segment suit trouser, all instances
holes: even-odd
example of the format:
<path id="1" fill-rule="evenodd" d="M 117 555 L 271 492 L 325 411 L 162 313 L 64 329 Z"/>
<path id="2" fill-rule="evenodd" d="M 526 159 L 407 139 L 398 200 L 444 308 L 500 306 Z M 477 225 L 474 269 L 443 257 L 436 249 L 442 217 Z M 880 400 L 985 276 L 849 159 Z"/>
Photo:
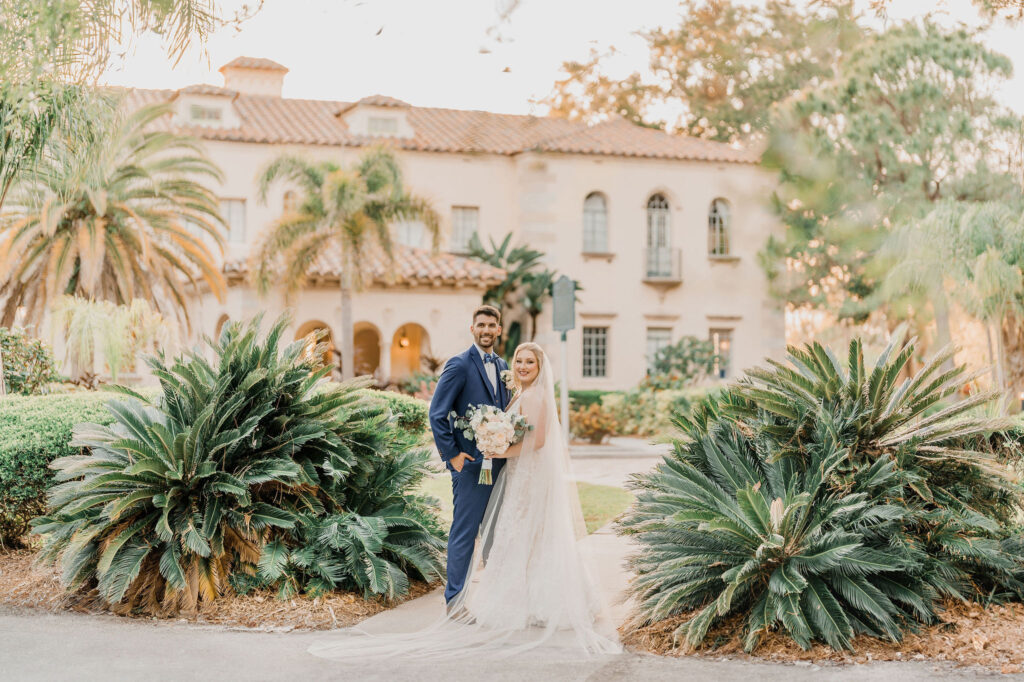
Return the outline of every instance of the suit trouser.
<path id="1" fill-rule="evenodd" d="M 447 582 L 445 590 L 445 601 L 449 601 L 463 590 L 474 552 L 477 535 L 494 485 L 478 485 L 479 467 L 465 467 L 462 472 L 451 471 L 454 508 L 452 525 L 449 535 L 447 557 Z M 500 469 L 500 464 L 495 469 L 494 475 L 496 478 Z"/>

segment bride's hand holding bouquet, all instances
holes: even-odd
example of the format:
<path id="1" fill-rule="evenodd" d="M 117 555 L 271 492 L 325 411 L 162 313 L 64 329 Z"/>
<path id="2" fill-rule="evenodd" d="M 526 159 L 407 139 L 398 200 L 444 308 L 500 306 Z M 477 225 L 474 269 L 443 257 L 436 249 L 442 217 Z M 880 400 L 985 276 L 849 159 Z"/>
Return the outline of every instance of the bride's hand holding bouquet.
<path id="1" fill-rule="evenodd" d="M 492 459 L 506 456 L 511 446 L 522 441 L 526 434 L 533 427 L 520 415 L 507 412 L 490 405 L 471 406 L 463 417 L 451 412 L 455 428 L 461 429 L 465 438 L 474 441 L 485 459 L 482 465 L 478 483 L 489 485 L 493 484 L 493 464 Z"/>

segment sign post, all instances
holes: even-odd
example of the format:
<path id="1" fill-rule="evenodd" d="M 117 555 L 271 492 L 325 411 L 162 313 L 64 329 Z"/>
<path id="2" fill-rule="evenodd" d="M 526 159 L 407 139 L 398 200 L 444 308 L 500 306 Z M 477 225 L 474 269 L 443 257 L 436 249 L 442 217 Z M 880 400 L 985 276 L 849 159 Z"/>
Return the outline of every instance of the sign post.
<path id="1" fill-rule="evenodd" d="M 560 404 L 560 416 L 563 436 L 568 444 L 569 438 L 569 405 L 567 332 L 575 328 L 575 296 L 576 286 L 574 281 L 564 274 L 554 282 L 552 290 L 553 308 L 553 330 L 561 333 Z"/>

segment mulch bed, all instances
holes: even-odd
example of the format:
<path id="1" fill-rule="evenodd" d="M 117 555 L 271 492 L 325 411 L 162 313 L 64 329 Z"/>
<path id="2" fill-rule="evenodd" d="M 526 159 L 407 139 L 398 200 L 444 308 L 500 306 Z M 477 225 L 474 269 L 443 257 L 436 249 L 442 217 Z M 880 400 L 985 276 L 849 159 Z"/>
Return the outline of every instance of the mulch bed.
<path id="1" fill-rule="evenodd" d="M 367 600 L 357 593 L 336 592 L 316 599 L 297 598 L 286 601 L 279 600 L 273 592 L 260 592 L 243 596 L 229 595 L 210 603 L 202 603 L 196 614 L 177 614 L 160 620 L 257 629 L 266 631 L 325 630 L 354 625 L 403 601 L 420 596 L 430 591 L 433 586 L 418 581 L 413 583 L 407 596 L 392 603 L 381 600 Z M 73 611 L 88 613 L 110 613 L 89 593 L 67 593 L 60 584 L 59 575 L 55 569 L 38 565 L 35 561 L 36 552 L 30 549 L 14 550 L 0 549 L 0 607 L 21 608 L 52 612 Z M 152 614 L 125 616 L 142 620 L 157 620 Z"/>
<path id="2" fill-rule="evenodd" d="M 879 661 L 939 661 L 962 665 L 977 665 L 1008 674 L 1024 672 L 1024 604 L 995 605 L 985 608 L 976 603 L 946 602 L 938 623 L 906 635 L 900 644 L 865 636 L 858 636 L 853 641 L 854 651 L 836 651 L 820 643 L 805 651 L 786 636 L 774 632 L 764 637 L 760 645 L 749 655 L 743 651 L 741 632 L 742 621 L 736 618 L 710 630 L 706 645 L 695 651 L 689 651 L 675 646 L 672 633 L 688 616 L 682 615 L 630 632 L 622 631 L 624 644 L 638 650 L 668 656 L 698 655 L 784 662 L 829 662 L 845 664 Z"/>

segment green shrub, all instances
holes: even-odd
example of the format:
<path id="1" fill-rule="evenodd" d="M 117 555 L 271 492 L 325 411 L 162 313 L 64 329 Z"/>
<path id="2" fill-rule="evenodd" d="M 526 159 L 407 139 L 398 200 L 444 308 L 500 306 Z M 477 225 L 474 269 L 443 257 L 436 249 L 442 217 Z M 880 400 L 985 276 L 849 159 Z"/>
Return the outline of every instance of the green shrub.
<path id="1" fill-rule="evenodd" d="M 849 347 L 849 370 L 820 344 L 790 351 L 789 364 L 749 371 L 747 378 L 677 421 L 685 436 L 660 466 L 637 479 L 637 502 L 622 523 L 622 532 L 634 535 L 642 549 L 632 560 L 638 576 L 630 588 L 638 606 L 632 625 L 641 626 L 681 613 L 691 614 L 675 632 L 689 647 L 701 645 L 714 623 L 731 616 L 742 616 L 748 650 L 769 630 L 783 630 L 805 649 L 816 639 L 836 648 L 849 648 L 852 636 L 861 633 L 897 640 L 918 622 L 931 622 L 941 599 L 1018 600 L 1024 593 L 1024 558 L 1020 536 L 1004 522 L 1020 509 L 1020 490 L 1005 477 L 1006 463 L 988 451 L 989 433 L 1003 424 L 970 415 L 995 394 L 981 394 L 933 411 L 970 379 L 961 368 L 942 370 L 949 353 L 934 358 L 911 379 L 899 379 L 915 347 L 889 347 L 873 367 L 865 365 L 859 340 Z"/>
<path id="2" fill-rule="evenodd" d="M 619 391 L 593 390 L 569 390 L 570 407 L 573 409 L 587 408 L 593 404 L 601 404 L 605 396 L 614 395 Z"/>
<path id="3" fill-rule="evenodd" d="M 658 390 L 686 388 L 703 379 L 712 373 L 717 358 L 713 343 L 709 340 L 685 335 L 675 343 L 658 350 L 653 359 L 650 374 L 647 381 L 652 388 Z"/>
<path id="4" fill-rule="evenodd" d="M 620 435 L 637 435 L 647 437 L 665 437 L 672 433 L 675 427 L 672 422 L 673 415 L 682 415 L 689 414 L 695 404 L 706 398 L 719 392 L 719 388 L 692 387 L 684 389 L 657 390 L 644 383 L 637 387 L 626 392 L 606 395 L 602 400 L 603 406 L 609 410 L 617 421 Z"/>
<path id="5" fill-rule="evenodd" d="M 140 609 L 152 613 L 194 609 L 199 600 L 212 600 L 230 588 L 242 588 L 254 579 L 288 597 L 301 589 L 320 593 L 326 586 L 359 585 L 368 593 L 395 596 L 408 584 L 396 578 L 396 569 L 430 579 L 442 574 L 439 540 L 412 519 L 400 524 L 394 520 L 410 503 L 405 494 L 427 473 L 428 452 L 421 447 L 423 436 L 403 431 L 389 405 L 358 383 L 325 385 L 326 368 L 313 373 L 304 339 L 279 349 L 286 322 L 280 320 L 265 338 L 258 337 L 259 319 L 246 325 L 231 324 L 212 346 L 217 360 L 212 364 L 196 351 L 167 364 L 161 359 L 149 360 L 162 391 L 155 401 L 125 390 L 129 399 L 111 404 L 112 425 L 80 424 L 71 443 L 88 449 L 90 454 L 62 458 L 54 463 L 60 483 L 49 491 L 50 514 L 33 521 L 37 532 L 48 535 L 41 558 L 60 562 L 64 582 L 71 588 L 95 585 L 103 601 L 118 610 Z M 310 542 L 319 542 L 318 556 L 351 550 L 328 535 L 310 532 L 334 517 L 344 517 L 364 545 L 358 562 L 336 562 L 328 572 L 310 565 Z M 284 565 L 311 569 L 306 572 L 285 572 Z M 375 529 L 376 536 L 359 535 L 363 527 Z M 413 422 L 411 409 L 398 413 Z"/>
<path id="6" fill-rule="evenodd" d="M 53 481 L 53 472 L 48 466 L 53 460 L 79 453 L 79 448 L 70 445 L 74 425 L 81 422 L 110 423 L 114 418 L 105 406 L 111 394 L 84 392 L 35 396 L 10 396 L 0 399 L 0 542 L 6 545 L 17 545 L 29 528 L 29 520 L 45 511 L 45 491 Z"/>
<path id="7" fill-rule="evenodd" d="M 384 400 L 395 415 L 401 428 L 410 432 L 426 434 L 429 430 L 429 403 L 418 398 L 390 391 L 374 391 L 373 395 Z"/>
<path id="8" fill-rule="evenodd" d="M 608 436 L 617 433 L 617 422 L 610 412 L 599 404 L 593 403 L 589 407 L 573 410 L 570 414 L 570 428 L 573 435 L 594 444 L 600 444 Z"/>
<path id="9" fill-rule="evenodd" d="M 61 380 L 56 371 L 56 365 L 51 349 L 43 341 L 27 336 L 23 330 L 0 327 L 0 360 L 2 360 L 3 374 L 2 378 L 9 393 L 28 395 L 45 392 L 48 384 Z"/>

